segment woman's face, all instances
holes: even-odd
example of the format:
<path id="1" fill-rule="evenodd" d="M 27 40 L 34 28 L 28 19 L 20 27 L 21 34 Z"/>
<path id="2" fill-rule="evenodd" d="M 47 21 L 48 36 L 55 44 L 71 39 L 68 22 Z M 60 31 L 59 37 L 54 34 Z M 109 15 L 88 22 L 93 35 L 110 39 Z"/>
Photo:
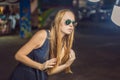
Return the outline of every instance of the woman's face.
<path id="1" fill-rule="evenodd" d="M 74 29 L 75 19 L 73 13 L 69 12 L 66 12 L 61 21 L 60 26 L 61 32 L 63 36 L 67 34 L 67 35 L 71 34 Z"/>

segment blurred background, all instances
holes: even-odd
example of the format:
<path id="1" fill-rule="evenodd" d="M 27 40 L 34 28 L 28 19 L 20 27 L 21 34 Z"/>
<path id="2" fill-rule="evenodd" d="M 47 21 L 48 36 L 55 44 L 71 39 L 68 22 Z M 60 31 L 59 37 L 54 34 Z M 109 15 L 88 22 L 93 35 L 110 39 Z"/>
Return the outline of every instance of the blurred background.
<path id="1" fill-rule="evenodd" d="M 62 73 L 51 76 L 50 76 L 49 80 L 120 80 L 120 49 L 119 51 L 120 45 L 120 27 L 111 21 L 111 17 L 113 9 L 115 2 L 120 0 L 0 0 L 0 56 L 0 80 L 7 80 L 14 69 L 17 63 L 14 58 L 14 55 L 19 48 L 25 43 L 29 40 L 34 33 L 43 28 L 49 28 L 50 24 L 50 23 L 53 19 L 54 16 L 57 11 L 64 8 L 68 8 L 72 9 L 75 13 L 77 20 L 78 24 L 76 28 L 75 29 L 75 37 L 73 47 L 76 53 L 76 59 L 73 65 L 72 66 L 73 74 L 65 74 L 63 71 Z"/>
<path id="2" fill-rule="evenodd" d="M 30 7 L 27 7 L 28 9 L 31 8 L 30 17 L 31 24 L 30 27 L 32 29 L 43 27 L 52 17 L 56 10 L 58 10 L 62 8 L 72 8 L 75 12 L 78 19 L 78 23 L 85 20 L 94 21 L 110 21 L 111 14 L 113 7 L 114 3 L 115 5 L 115 0 L 92 0 L 95 2 L 91 2 L 91 0 L 68 0 L 64 1 L 58 0 L 27 0 L 26 3 L 27 4 L 22 3 L 24 1 L 14 0 L 0 0 L 0 26 L 1 24 L 0 31 L 0 35 L 4 35 L 14 33 L 19 32 L 20 28 L 20 26 L 18 25 L 23 24 L 20 22 L 20 18 L 22 18 L 21 7 L 25 5 L 30 4 L 30 6 L 28 5 Z M 35 1 L 38 1 L 38 3 L 35 3 Z M 20 5 L 20 1 L 22 4 L 23 5 Z"/>

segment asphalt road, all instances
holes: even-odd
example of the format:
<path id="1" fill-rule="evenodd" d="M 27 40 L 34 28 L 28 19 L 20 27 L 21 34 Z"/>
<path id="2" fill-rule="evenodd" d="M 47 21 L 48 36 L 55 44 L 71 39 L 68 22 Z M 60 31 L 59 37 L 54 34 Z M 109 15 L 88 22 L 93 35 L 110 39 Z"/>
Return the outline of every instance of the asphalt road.
<path id="1" fill-rule="evenodd" d="M 72 68 L 73 74 L 66 74 L 63 72 L 49 77 L 49 80 L 120 80 L 120 28 L 115 25 L 111 22 L 97 22 L 83 21 L 85 22 L 80 22 L 79 26 L 76 27 L 75 33 L 75 37 L 73 47 L 76 53 L 76 59 L 72 66 Z M 17 35 L 10 35 L 8 36 L 1 36 L 0 39 L 0 80 L 7 80 L 9 76 L 14 68 L 17 62 L 14 59 L 14 55 L 17 50 L 28 40 L 26 39 L 22 39 Z"/>

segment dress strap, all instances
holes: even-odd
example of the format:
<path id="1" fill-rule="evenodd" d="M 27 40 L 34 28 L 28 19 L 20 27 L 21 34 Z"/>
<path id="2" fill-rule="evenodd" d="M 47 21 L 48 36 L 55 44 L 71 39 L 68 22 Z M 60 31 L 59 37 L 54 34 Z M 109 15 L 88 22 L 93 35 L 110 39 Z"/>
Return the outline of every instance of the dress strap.
<path id="1" fill-rule="evenodd" d="M 50 31 L 48 30 L 46 30 L 47 33 L 47 37 L 49 40 L 50 36 Z"/>

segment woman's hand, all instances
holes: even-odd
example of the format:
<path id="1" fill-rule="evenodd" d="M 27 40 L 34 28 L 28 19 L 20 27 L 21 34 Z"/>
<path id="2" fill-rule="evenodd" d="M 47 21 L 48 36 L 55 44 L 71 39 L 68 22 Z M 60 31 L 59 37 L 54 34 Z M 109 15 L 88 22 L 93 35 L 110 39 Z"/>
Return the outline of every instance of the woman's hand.
<path id="1" fill-rule="evenodd" d="M 47 75 L 52 75 L 60 72 L 66 69 L 67 68 L 74 62 L 75 58 L 75 52 L 72 50 L 70 50 L 69 58 L 67 62 L 64 64 L 59 65 L 53 69 L 51 70 L 53 71 L 48 71 L 47 73 L 49 74 Z"/>
<path id="2" fill-rule="evenodd" d="M 43 63 L 42 67 L 42 71 L 43 70 L 50 68 L 53 68 L 55 65 L 57 60 L 55 59 L 57 58 L 53 58 L 49 60 L 47 60 L 47 61 Z"/>
<path id="3" fill-rule="evenodd" d="M 65 63 L 68 67 L 69 66 L 73 63 L 76 58 L 75 55 L 75 53 L 71 48 L 68 61 Z"/>

